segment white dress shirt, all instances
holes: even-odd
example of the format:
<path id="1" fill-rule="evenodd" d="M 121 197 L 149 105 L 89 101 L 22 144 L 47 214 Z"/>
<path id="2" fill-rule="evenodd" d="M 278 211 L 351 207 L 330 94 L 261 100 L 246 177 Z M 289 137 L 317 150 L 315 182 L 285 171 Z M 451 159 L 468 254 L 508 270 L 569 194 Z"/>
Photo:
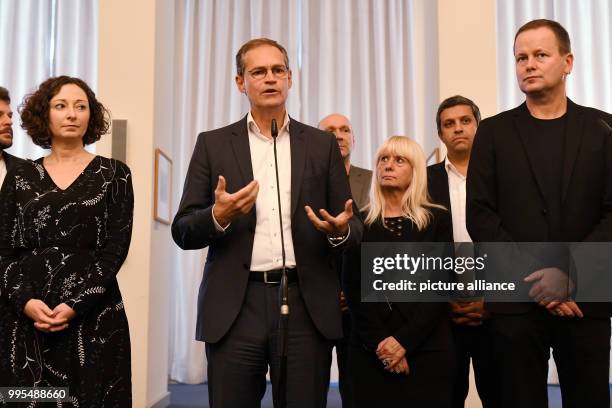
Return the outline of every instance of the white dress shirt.
<path id="1" fill-rule="evenodd" d="M 280 235 L 280 226 L 273 144 L 273 139 L 263 135 L 249 112 L 247 122 L 250 152 L 254 179 L 259 182 L 259 190 L 256 200 L 256 223 L 250 270 L 255 271 L 264 271 L 282 268 L 282 251 Z M 283 230 L 287 267 L 295 267 L 296 263 L 291 228 L 291 158 L 289 126 L 289 117 L 286 113 L 282 127 L 280 127 L 276 143 L 277 147 L 278 172 L 280 189 Z"/>
<path id="2" fill-rule="evenodd" d="M 273 139 L 263 135 L 249 112 L 247 116 L 247 125 L 252 166 L 254 179 L 259 182 L 259 191 L 255 202 L 256 216 L 256 223 L 250 270 L 255 271 L 266 271 L 282 268 L 282 249 L 280 237 L 280 223 L 278 215 L 278 201 L 275 172 Z M 283 125 L 279 130 L 277 138 L 277 154 L 282 213 L 283 230 L 286 260 L 285 266 L 289 268 L 296 267 L 296 263 L 291 228 L 291 158 L 289 126 L 289 117 L 286 113 Z M 328 236 L 328 240 L 332 248 L 341 245 L 348 240 L 350 233 L 350 225 L 347 232 L 340 242 Z M 216 229 L 220 232 L 226 231 L 231 223 L 223 227 L 217 221 L 213 212 L 212 218 Z"/>
<path id="3" fill-rule="evenodd" d="M 462 175 L 453 164 L 449 160 L 447 156 L 445 159 L 445 167 L 448 177 L 450 203 L 451 207 L 453 231 L 453 238 L 454 242 L 472 242 L 466 227 L 466 176 Z"/>

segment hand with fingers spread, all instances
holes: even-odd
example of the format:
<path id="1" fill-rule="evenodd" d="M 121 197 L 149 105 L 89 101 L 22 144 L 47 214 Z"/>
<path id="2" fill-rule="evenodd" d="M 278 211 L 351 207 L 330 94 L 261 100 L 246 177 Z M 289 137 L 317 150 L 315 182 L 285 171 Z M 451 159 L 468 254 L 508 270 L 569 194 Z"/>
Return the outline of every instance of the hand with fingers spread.
<path id="1" fill-rule="evenodd" d="M 226 190 L 226 181 L 223 176 L 219 176 L 218 183 L 215 192 L 215 204 L 213 210 L 213 215 L 221 227 L 225 227 L 235 219 L 250 212 L 255 203 L 259 189 L 259 183 L 255 180 L 251 181 L 249 184 L 234 193 L 228 193 Z"/>
<path id="2" fill-rule="evenodd" d="M 55 310 L 51 310 L 42 300 L 36 299 L 30 299 L 26 304 L 23 311 L 28 317 L 34 321 L 34 326 L 39 330 L 45 332 L 52 332 L 62 330 L 67 327 L 68 318 L 64 315 L 58 316 L 58 312 Z"/>
<path id="3" fill-rule="evenodd" d="M 538 303 L 542 301 L 548 303 L 552 301 L 564 301 L 574 291 L 574 285 L 565 272 L 558 268 L 554 267 L 550 267 L 535 271 L 526 277 L 524 281 L 532 284 L 528 295 Z"/>
<path id="4" fill-rule="evenodd" d="M 323 219 L 320 219 L 314 212 L 310 206 L 305 206 L 305 210 L 308 218 L 317 230 L 324 232 L 330 237 L 341 237 L 347 235 L 349 227 L 349 221 L 353 215 L 353 211 L 352 207 L 353 201 L 350 199 L 346 201 L 344 211 L 334 217 L 328 213 L 325 209 L 319 209 L 319 213 Z"/>

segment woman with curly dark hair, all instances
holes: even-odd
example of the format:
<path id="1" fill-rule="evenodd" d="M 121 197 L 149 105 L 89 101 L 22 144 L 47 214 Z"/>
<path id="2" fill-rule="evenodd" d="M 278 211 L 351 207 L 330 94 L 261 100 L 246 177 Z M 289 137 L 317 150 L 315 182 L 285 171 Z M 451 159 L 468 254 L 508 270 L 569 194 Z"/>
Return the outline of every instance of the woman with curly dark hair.
<path id="1" fill-rule="evenodd" d="M 116 276 L 127 254 L 131 237 L 133 194 L 130 169 L 122 162 L 90 154 L 84 147 L 98 140 L 109 129 L 109 114 L 86 83 L 77 78 L 62 76 L 45 80 L 35 92 L 26 97 L 21 109 L 22 126 L 37 145 L 50 149 L 49 155 L 34 161 L 28 161 L 16 168 L 0 193 L 0 342 L 0 385 L 20 387 L 67 387 L 69 396 L 60 406 L 85 407 L 131 407 L 131 382 L 130 345 L 128 324 Z"/>

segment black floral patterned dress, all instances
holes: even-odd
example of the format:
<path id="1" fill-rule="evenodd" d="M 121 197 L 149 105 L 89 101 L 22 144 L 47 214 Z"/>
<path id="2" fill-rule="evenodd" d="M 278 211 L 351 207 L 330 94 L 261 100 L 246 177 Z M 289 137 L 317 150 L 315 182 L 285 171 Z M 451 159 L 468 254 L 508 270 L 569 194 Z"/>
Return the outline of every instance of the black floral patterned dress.
<path id="1" fill-rule="evenodd" d="M 129 330 L 123 303 L 116 276 L 127 254 L 131 237 L 133 208 L 133 194 L 130 169 L 124 164 L 115 160 L 96 156 L 74 182 L 64 190 L 57 187 L 42 165 L 42 160 L 28 161 L 9 174 L 0 195 L 0 386 L 43 387 L 69 387 L 70 402 L 25 404 L 34 407 L 46 406 L 77 407 L 131 407 L 131 378 Z M 39 332 L 23 311 L 25 303 L 32 298 L 42 300 L 52 309 L 61 302 L 71 306 L 77 313 L 67 329 L 53 333 Z"/>

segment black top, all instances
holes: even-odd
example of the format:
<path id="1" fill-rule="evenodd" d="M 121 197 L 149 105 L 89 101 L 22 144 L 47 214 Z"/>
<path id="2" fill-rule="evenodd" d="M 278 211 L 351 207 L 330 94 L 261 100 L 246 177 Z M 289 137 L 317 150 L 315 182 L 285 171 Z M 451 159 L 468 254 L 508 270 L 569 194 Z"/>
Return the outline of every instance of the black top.
<path id="1" fill-rule="evenodd" d="M 360 246 L 348 249 L 345 254 L 344 262 L 343 285 L 353 320 L 352 342 L 362 345 L 374 352 L 381 341 L 391 335 L 406 349 L 408 356 L 424 348 L 446 349 L 449 345 L 450 335 L 447 316 L 448 306 L 446 302 L 428 303 L 386 303 L 371 303 L 361 302 Z M 411 220 L 400 217 L 386 218 L 384 227 L 381 222 L 364 226 L 363 242 L 452 242 L 451 219 L 448 211 L 436 208 L 431 208 L 433 216 L 429 225 L 420 232 Z"/>
<path id="2" fill-rule="evenodd" d="M 563 159 L 565 140 L 566 114 L 561 117 L 550 120 L 544 120 L 531 117 L 531 132 L 528 138 L 528 142 L 536 159 L 535 164 L 541 168 L 543 194 L 546 205 L 546 214 L 549 219 L 550 237 L 550 241 L 562 241 L 561 230 L 561 177 L 563 166 Z"/>

